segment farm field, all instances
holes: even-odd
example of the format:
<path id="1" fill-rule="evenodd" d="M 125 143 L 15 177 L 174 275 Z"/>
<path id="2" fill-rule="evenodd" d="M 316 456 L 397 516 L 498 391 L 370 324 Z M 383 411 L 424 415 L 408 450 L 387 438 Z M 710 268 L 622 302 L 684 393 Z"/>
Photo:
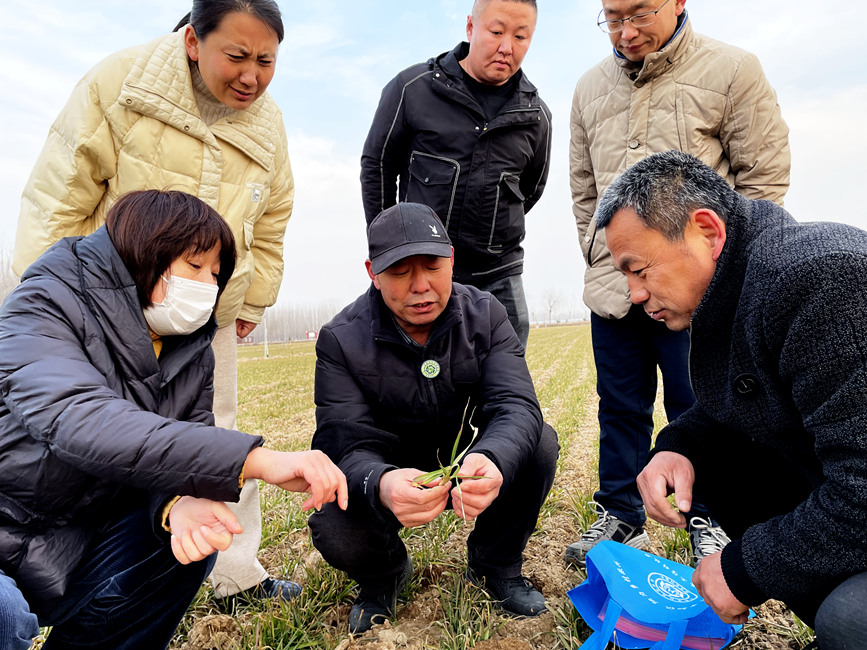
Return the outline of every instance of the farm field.
<path id="1" fill-rule="evenodd" d="M 364 635 L 351 638 L 346 625 L 355 587 L 345 575 L 329 567 L 310 543 L 300 497 L 265 485 L 261 493 L 264 524 L 260 560 L 273 575 L 288 577 L 304 585 L 303 594 L 290 604 L 260 603 L 226 616 L 207 588 L 203 588 L 171 647 L 177 650 L 224 650 L 312 648 L 384 650 L 433 648 L 495 650 L 534 650 L 577 647 L 591 633 L 575 612 L 565 593 L 585 578 L 584 572 L 567 566 L 563 559 L 565 549 L 594 518 L 587 504 L 596 486 L 597 440 L 595 377 L 588 323 L 531 330 L 527 358 L 546 421 L 559 432 L 561 453 L 556 479 L 525 553 L 524 572 L 548 598 L 549 611 L 538 618 L 519 620 L 502 616 L 483 591 L 465 582 L 465 540 L 472 527 L 448 512 L 427 526 L 405 531 L 405 538 L 416 570 L 399 603 L 395 625 L 377 626 Z M 264 436 L 271 447 L 288 450 L 308 449 L 315 426 L 313 396 L 314 342 L 269 345 L 269 358 L 264 358 L 262 345 L 239 348 L 239 428 Z M 813 634 L 777 602 L 763 605 L 731 647 L 746 649 L 801 648 Z M 689 562 L 686 533 L 648 524 L 654 552 L 678 561 Z"/>

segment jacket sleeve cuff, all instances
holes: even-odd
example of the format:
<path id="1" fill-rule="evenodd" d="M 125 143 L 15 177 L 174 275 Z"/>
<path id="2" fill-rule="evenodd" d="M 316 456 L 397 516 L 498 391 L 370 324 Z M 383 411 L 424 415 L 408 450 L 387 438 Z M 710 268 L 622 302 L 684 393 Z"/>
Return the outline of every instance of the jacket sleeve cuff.
<path id="1" fill-rule="evenodd" d="M 392 514 L 380 500 L 379 489 L 380 482 L 382 475 L 389 471 L 397 469 L 394 465 L 382 464 L 373 467 L 369 472 L 364 482 L 363 490 L 370 506 L 373 510 L 382 514 Z"/>
<path id="2" fill-rule="evenodd" d="M 164 505 L 160 515 L 160 523 L 162 528 L 169 533 L 172 533 L 169 522 L 169 515 L 172 508 L 181 498 L 181 496 L 176 496 L 167 501 L 165 505 Z"/>
<path id="3" fill-rule="evenodd" d="M 665 451 L 679 454 L 689 459 L 692 457 L 692 452 L 689 437 L 685 432 L 669 427 L 660 432 L 653 448 L 648 457 L 648 462 L 655 454 Z"/>
<path id="4" fill-rule="evenodd" d="M 264 314 L 265 308 L 252 305 L 245 303 L 242 307 L 236 318 L 257 324 L 261 323 Z"/>
<path id="5" fill-rule="evenodd" d="M 736 539 L 726 545 L 721 554 L 721 567 L 725 581 L 729 589 L 738 601 L 749 606 L 759 605 L 768 599 L 762 591 L 751 579 L 744 563 L 742 551 L 742 539 Z"/>

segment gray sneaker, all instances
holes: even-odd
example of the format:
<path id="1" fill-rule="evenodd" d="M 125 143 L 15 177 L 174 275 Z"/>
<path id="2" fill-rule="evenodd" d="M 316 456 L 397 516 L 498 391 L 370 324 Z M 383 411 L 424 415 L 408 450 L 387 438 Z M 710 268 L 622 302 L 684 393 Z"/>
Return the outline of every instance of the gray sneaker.
<path id="1" fill-rule="evenodd" d="M 731 541 L 721 527 L 712 520 L 699 517 L 692 517 L 689 522 L 688 529 L 694 565 L 697 565 L 700 560 L 709 555 L 719 552 Z"/>
<path id="2" fill-rule="evenodd" d="M 585 556 L 599 541 L 608 540 L 622 543 L 635 548 L 644 549 L 649 548 L 649 538 L 642 525 L 631 525 L 613 516 L 602 506 L 595 502 L 588 503 L 596 510 L 598 518 L 582 535 L 580 540 L 570 545 L 566 550 L 565 557 L 567 562 L 581 567 L 585 567 Z"/>

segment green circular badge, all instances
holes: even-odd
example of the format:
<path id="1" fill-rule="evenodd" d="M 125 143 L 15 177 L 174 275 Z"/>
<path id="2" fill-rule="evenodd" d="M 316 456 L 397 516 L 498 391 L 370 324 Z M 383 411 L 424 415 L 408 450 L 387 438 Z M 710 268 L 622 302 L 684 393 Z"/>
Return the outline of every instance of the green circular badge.
<path id="1" fill-rule="evenodd" d="M 421 369 L 422 374 L 427 378 L 432 379 L 438 376 L 440 372 L 440 365 L 434 360 L 427 360 L 422 364 Z"/>

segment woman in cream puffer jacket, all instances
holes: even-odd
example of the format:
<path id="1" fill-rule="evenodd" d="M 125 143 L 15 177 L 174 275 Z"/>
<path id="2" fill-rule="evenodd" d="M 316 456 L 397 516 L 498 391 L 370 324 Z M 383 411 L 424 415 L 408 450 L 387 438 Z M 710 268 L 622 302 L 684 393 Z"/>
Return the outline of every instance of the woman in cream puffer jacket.
<path id="1" fill-rule="evenodd" d="M 244 110 L 230 110 L 208 127 L 194 95 L 194 83 L 202 83 L 195 66 L 191 67 L 181 31 L 114 54 L 96 66 L 79 83 L 52 128 L 23 194 L 13 261 L 14 271 L 19 275 L 49 246 L 63 237 L 88 235 L 103 225 L 106 211 L 122 193 L 143 189 L 185 190 L 215 208 L 228 222 L 236 239 L 238 256 L 235 274 L 221 299 L 218 322 L 222 328 L 238 318 L 258 324 L 266 307 L 275 302 L 283 273 L 283 235 L 292 210 L 294 189 L 281 113 L 273 99 L 266 93 Z"/>
<path id="2" fill-rule="evenodd" d="M 293 207 L 294 187 L 281 113 L 266 89 L 273 77 L 278 49 L 284 33 L 280 11 L 274 0 L 193 0 L 191 12 L 171 34 L 109 56 L 82 78 L 51 130 L 23 194 L 12 268 L 20 275 L 48 247 L 65 236 L 86 236 L 103 225 L 106 213 L 119 196 L 131 191 L 150 189 L 185 191 L 215 208 L 230 225 L 238 248 L 235 272 L 221 298 L 216 315 L 219 328 L 214 339 L 214 412 L 218 426 L 236 429 L 237 387 L 236 335 L 245 338 L 262 319 L 264 310 L 275 302 L 283 274 L 283 237 Z M 234 511 L 245 531 L 227 553 L 221 553 L 211 579 L 220 598 L 264 584 L 267 597 L 286 597 L 300 590 L 295 584 L 271 580 L 257 558 L 262 526 L 256 482 L 248 482 Z"/>

